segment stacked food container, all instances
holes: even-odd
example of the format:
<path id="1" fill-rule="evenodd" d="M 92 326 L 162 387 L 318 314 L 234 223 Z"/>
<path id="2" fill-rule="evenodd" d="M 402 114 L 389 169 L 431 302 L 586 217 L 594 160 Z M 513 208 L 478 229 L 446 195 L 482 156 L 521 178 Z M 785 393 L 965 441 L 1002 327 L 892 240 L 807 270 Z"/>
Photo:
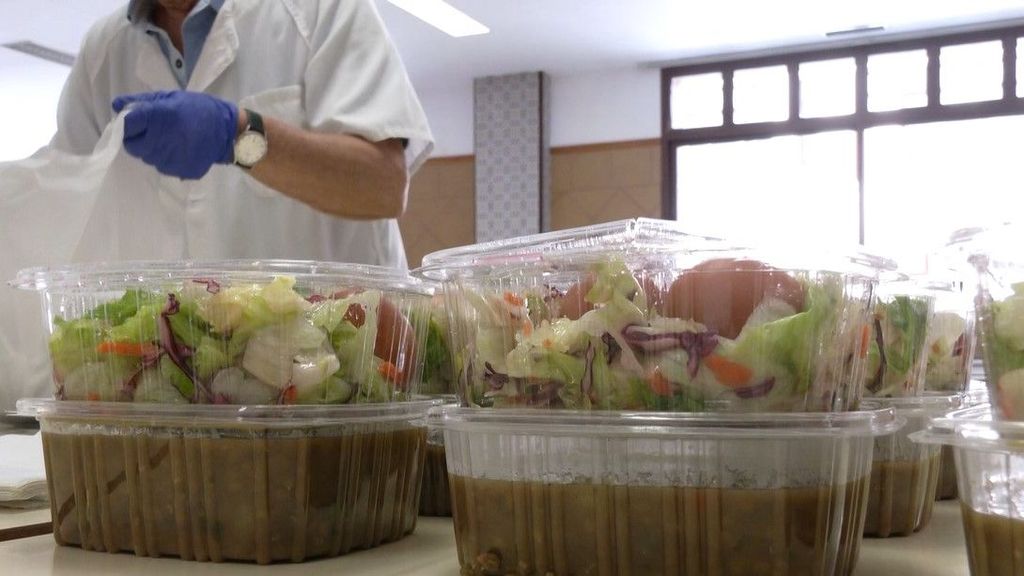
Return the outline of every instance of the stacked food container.
<path id="1" fill-rule="evenodd" d="M 402 538 L 415 528 L 426 436 L 424 415 L 435 402 L 414 397 L 422 373 L 427 323 L 414 320 L 427 312 L 432 289 L 407 275 L 367 266 L 278 261 L 235 261 L 207 263 L 130 263 L 22 271 L 15 285 L 43 292 L 56 399 L 19 401 L 19 410 L 40 419 L 55 538 L 59 543 L 87 549 L 199 560 L 293 561 L 336 555 Z"/>
<path id="2" fill-rule="evenodd" d="M 424 351 L 424 364 L 420 389 L 422 394 L 436 399 L 445 404 L 456 404 L 457 400 L 447 313 L 439 284 L 430 283 L 435 289 L 435 296 L 431 299 L 423 317 L 426 324 Z M 428 432 L 426 452 L 420 501 L 420 514 L 426 516 L 451 516 L 450 492 L 443 435 L 439 428 Z"/>
<path id="3" fill-rule="evenodd" d="M 865 399 L 880 406 L 893 408 L 905 424 L 899 431 L 876 438 L 870 491 L 864 534 L 875 537 L 906 536 L 921 530 L 930 520 L 940 472 L 940 451 L 938 447 L 910 442 L 909 435 L 924 428 L 932 417 L 942 416 L 960 406 L 961 394 L 924 393 L 926 373 L 930 365 L 929 342 L 940 339 L 934 313 L 935 301 L 952 293 L 949 287 L 889 274 L 883 276 L 876 290 L 876 297 L 870 319 L 870 337 L 864 381 Z"/>
<path id="4" fill-rule="evenodd" d="M 456 381 L 462 406 L 432 410 L 430 424 L 444 433 L 459 560 L 465 574 L 850 574 L 856 561 L 869 491 L 875 437 L 891 434 L 901 425 L 892 408 L 860 403 L 876 270 L 856 261 L 755 251 L 687 235 L 670 223 L 640 219 L 443 251 L 426 256 L 419 274 L 444 283 Z"/>
<path id="5" fill-rule="evenodd" d="M 927 392 L 938 394 L 961 394 L 961 406 L 967 407 L 987 402 L 987 393 L 979 394 L 979 390 L 969 390 L 972 365 L 975 352 L 975 312 L 970 292 L 973 282 L 966 287 L 963 279 L 948 279 L 936 280 L 927 287 L 934 296 L 935 311 L 928 326 L 925 348 L 927 359 L 924 387 Z M 955 466 L 951 447 L 943 446 L 940 453 L 939 478 L 936 493 L 936 500 L 954 499 L 957 495 Z"/>
<path id="6" fill-rule="evenodd" d="M 1019 251 L 1024 232 L 1017 226 L 1006 226 L 959 238 L 954 248 L 977 272 L 977 293 L 975 300 L 978 341 L 984 359 L 987 394 L 991 404 L 969 407 L 933 420 L 928 428 L 913 435 L 914 440 L 928 444 L 950 446 L 954 455 L 971 574 L 975 576 L 1006 576 L 1024 573 L 1024 477 L 1020 472 L 1024 464 L 1024 341 L 1023 289 L 1024 271 Z M 974 399 L 980 394 L 970 389 L 965 397 Z"/>

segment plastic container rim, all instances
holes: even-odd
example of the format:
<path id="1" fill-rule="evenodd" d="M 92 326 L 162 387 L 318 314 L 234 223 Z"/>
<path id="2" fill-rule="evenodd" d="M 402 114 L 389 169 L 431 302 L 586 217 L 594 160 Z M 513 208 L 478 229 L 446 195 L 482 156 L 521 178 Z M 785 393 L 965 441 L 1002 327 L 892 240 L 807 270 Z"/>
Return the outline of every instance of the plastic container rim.
<path id="1" fill-rule="evenodd" d="M 256 425 L 271 428 L 290 428 L 299 426 L 381 422 L 410 421 L 424 418 L 430 408 L 441 405 L 442 400 L 417 396 L 415 400 L 383 403 L 324 405 L 191 405 L 187 406 L 146 403 L 81 401 L 56 400 L 48 398 L 31 398 L 18 400 L 15 412 L 20 416 L 33 417 L 41 421 L 47 418 L 70 418 L 80 420 L 120 420 L 127 424 L 136 424 L 143 420 L 148 424 L 166 424 L 178 426 L 191 423 L 204 425 L 231 424 Z"/>
<path id="2" fill-rule="evenodd" d="M 905 419 L 897 415 L 894 409 L 868 406 L 862 411 L 806 413 L 692 413 L 560 410 L 494 409 L 443 406 L 430 409 L 427 418 L 428 427 L 463 432 L 488 432 L 589 437 L 593 436 L 698 437 L 702 438 L 755 436 L 773 439 L 803 437 L 855 437 L 879 436 L 894 433 L 905 424 Z"/>
<path id="3" fill-rule="evenodd" d="M 361 287 L 431 295 L 436 291 L 434 286 L 405 272 L 382 266 L 318 261 L 278 259 L 234 259 L 230 260 L 189 260 L 171 261 L 147 260 L 116 262 L 84 263 L 50 267 L 38 267 L 23 269 L 8 284 L 15 288 L 40 291 L 71 288 L 109 290 L 160 282 L 174 281 L 226 275 L 242 279 L 260 280 L 282 275 L 292 276 L 299 280 L 330 280 L 357 285 Z"/>
<path id="4" fill-rule="evenodd" d="M 913 441 L 932 444 L 941 444 L 981 451 L 1024 455 L 1024 421 L 1008 421 L 992 419 L 992 408 L 988 403 L 950 412 L 943 417 L 933 418 L 925 429 L 909 435 Z"/>

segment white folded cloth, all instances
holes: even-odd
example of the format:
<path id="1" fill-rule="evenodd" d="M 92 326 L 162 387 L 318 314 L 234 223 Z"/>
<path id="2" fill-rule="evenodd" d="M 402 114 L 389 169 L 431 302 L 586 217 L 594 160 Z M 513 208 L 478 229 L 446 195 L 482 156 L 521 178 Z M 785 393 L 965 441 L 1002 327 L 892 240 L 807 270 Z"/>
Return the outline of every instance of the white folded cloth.
<path id="1" fill-rule="evenodd" d="M 0 436 L 0 506 L 25 507 L 44 502 L 49 498 L 45 478 L 45 468 L 41 437 L 38 432 L 33 435 L 17 434 L 7 434 Z"/>

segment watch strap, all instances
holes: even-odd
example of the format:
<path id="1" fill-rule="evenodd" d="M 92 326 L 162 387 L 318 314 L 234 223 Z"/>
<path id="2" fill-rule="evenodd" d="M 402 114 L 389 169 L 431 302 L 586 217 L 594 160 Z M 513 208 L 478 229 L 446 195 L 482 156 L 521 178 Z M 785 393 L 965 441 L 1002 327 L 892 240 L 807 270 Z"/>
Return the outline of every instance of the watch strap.
<path id="1" fill-rule="evenodd" d="M 245 110 L 247 115 L 248 123 L 245 131 L 253 131 L 265 136 L 265 130 L 262 116 L 258 113 L 247 108 Z"/>

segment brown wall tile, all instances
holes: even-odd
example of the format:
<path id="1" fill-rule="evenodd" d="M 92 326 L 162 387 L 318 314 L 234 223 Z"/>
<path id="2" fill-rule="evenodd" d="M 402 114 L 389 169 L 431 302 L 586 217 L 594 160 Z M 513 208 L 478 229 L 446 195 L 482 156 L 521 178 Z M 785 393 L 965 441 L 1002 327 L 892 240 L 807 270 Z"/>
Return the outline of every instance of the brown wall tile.
<path id="1" fill-rule="evenodd" d="M 661 213 L 660 144 L 657 140 L 637 141 L 557 148 L 552 148 L 552 206 L 551 223 L 553 229 L 562 229 L 626 218 L 645 216 L 659 218 Z M 407 211 L 399 221 L 410 267 L 419 266 L 423 255 L 439 249 L 473 243 L 475 239 L 474 158 L 468 157 L 430 159 L 412 178 Z"/>

